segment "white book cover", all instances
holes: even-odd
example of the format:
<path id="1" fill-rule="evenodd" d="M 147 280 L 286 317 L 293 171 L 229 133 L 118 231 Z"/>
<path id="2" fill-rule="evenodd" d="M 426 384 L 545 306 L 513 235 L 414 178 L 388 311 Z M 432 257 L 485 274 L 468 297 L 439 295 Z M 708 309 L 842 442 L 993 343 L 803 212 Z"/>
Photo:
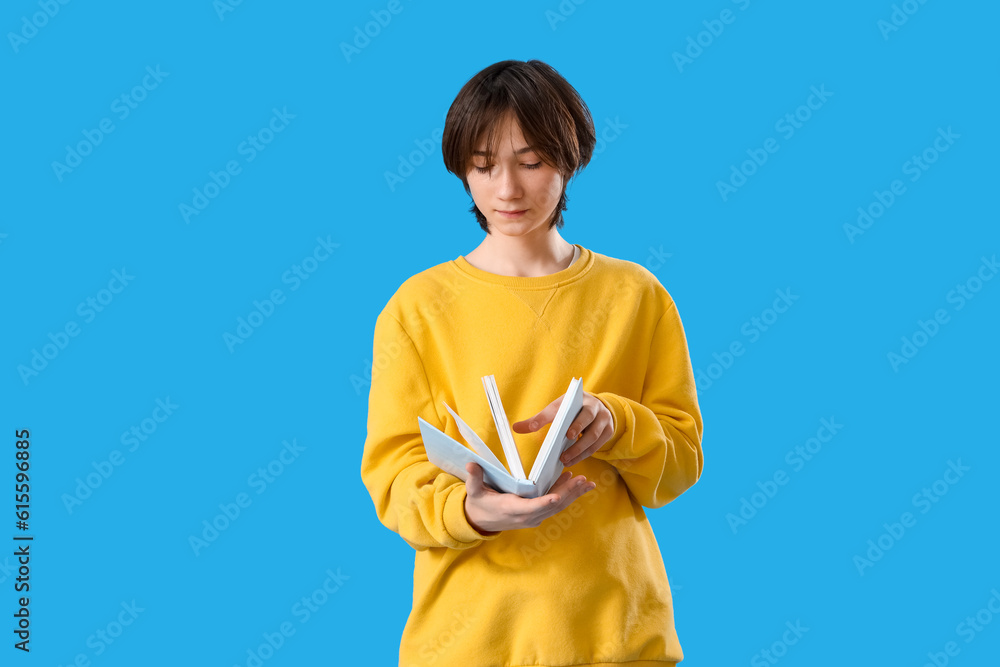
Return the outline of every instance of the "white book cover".
<path id="1" fill-rule="evenodd" d="M 573 378 L 548 431 L 530 472 L 526 477 L 514 440 L 509 421 L 504 411 L 493 374 L 482 378 L 493 418 L 505 455 L 511 467 L 509 472 L 483 441 L 459 416 L 449 405 L 443 403 L 456 421 L 460 433 L 469 446 L 465 446 L 418 416 L 418 422 L 428 459 L 440 468 L 464 481 L 469 476 L 464 466 L 469 462 L 475 462 L 484 470 L 484 483 L 498 491 L 512 493 L 527 498 L 536 498 L 546 494 L 565 469 L 559 457 L 575 440 L 566 437 L 566 433 L 582 407 L 582 378 Z"/>

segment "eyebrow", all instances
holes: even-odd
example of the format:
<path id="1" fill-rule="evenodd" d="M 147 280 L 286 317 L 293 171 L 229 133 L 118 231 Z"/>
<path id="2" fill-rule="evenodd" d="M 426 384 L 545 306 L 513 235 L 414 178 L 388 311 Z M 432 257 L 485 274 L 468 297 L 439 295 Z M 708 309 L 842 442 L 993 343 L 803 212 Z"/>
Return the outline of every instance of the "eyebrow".
<path id="1" fill-rule="evenodd" d="M 534 151 L 534 146 L 526 146 L 515 151 L 515 154 L 518 155 Z M 471 155 L 481 156 L 485 156 L 487 155 L 486 151 L 474 151 Z"/>

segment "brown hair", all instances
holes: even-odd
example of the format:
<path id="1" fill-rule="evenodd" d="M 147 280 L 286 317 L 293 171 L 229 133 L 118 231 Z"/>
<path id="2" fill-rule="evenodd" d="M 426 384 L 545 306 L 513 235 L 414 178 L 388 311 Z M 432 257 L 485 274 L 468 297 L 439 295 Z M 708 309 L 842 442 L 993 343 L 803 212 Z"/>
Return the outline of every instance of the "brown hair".
<path id="1" fill-rule="evenodd" d="M 481 138 L 486 137 L 487 163 L 491 163 L 499 141 L 495 138 L 496 130 L 507 114 L 511 112 L 518 123 L 525 138 L 544 162 L 557 168 L 564 178 L 563 190 L 549 228 L 563 226 L 562 211 L 566 210 L 566 187 L 570 178 L 585 167 L 591 159 L 596 141 L 595 129 L 589 109 L 579 94 L 554 68 L 539 60 L 520 61 L 505 60 L 486 67 L 474 76 L 462 87 L 448 111 L 442 138 L 442 153 L 446 169 L 460 178 L 467 193 L 471 195 L 467 175 L 476 146 Z M 483 230 L 490 234 L 485 216 L 474 203 L 469 211 L 474 214 Z"/>

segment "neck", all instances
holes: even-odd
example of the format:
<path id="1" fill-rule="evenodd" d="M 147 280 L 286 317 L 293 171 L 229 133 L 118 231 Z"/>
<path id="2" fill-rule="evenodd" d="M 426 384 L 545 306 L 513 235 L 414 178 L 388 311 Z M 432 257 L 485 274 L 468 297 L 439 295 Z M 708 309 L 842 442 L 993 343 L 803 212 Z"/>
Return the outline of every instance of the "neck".
<path id="1" fill-rule="evenodd" d="M 506 276 L 527 277 L 545 276 L 566 269 L 573 261 L 575 246 L 564 240 L 555 228 L 537 235 L 523 236 L 505 236 L 495 233 L 488 235 L 479 246 L 464 258 L 475 267 L 488 272 Z"/>

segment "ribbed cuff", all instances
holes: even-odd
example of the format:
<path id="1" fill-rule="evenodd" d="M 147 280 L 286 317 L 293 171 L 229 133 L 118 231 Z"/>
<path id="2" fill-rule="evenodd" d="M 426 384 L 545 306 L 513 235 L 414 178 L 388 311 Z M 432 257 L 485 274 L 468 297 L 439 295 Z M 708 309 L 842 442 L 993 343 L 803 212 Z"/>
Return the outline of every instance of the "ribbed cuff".
<path id="1" fill-rule="evenodd" d="M 472 546 L 480 541 L 494 539 L 499 536 L 500 532 L 488 534 L 482 534 L 473 527 L 466 516 L 464 507 L 467 494 L 465 484 L 456 484 L 454 489 L 449 495 L 445 503 L 443 517 L 445 529 L 456 541 Z"/>
<path id="2" fill-rule="evenodd" d="M 602 452 L 609 452 L 620 439 L 625 431 L 625 413 L 623 405 L 616 395 L 610 392 L 593 394 L 606 405 L 611 413 L 613 421 L 613 432 L 612 437 L 597 451 Z"/>

